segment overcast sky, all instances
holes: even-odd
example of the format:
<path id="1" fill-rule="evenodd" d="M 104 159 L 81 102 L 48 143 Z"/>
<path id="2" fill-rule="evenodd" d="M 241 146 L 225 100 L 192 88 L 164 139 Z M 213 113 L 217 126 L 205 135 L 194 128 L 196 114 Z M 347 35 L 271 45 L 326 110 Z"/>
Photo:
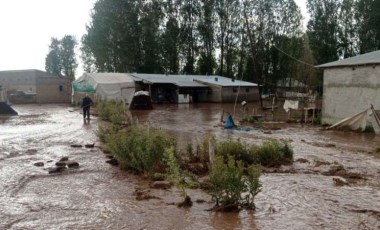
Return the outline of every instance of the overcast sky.
<path id="1" fill-rule="evenodd" d="M 45 58 L 48 52 L 48 47 L 52 37 L 62 38 L 65 34 L 74 35 L 79 42 L 85 31 L 85 27 L 90 19 L 90 12 L 96 0 L 0 0 L 0 70 L 36 69 L 45 70 Z M 306 0 L 294 0 L 300 5 L 302 13 L 305 18 L 306 12 Z M 83 71 L 80 63 L 76 76 L 80 76 Z"/>

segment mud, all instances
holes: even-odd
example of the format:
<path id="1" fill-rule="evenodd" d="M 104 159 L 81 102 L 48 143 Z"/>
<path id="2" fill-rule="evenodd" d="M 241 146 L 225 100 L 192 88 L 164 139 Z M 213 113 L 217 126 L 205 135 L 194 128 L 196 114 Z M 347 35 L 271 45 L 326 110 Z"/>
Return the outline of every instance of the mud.
<path id="1" fill-rule="evenodd" d="M 150 188 L 148 182 L 120 170 L 116 167 L 106 163 L 109 159 L 101 152 L 95 133 L 98 123 L 97 118 L 93 118 L 88 124 L 83 124 L 82 115 L 67 106 L 57 106 L 19 105 L 14 107 L 20 116 L 0 120 L 0 229 L 183 229 L 380 229 L 380 160 L 375 153 L 376 144 L 380 143 L 379 137 L 372 134 L 364 134 L 330 131 L 322 131 L 320 127 L 314 127 L 306 125 L 277 123 L 265 124 L 265 128 L 271 132 L 264 133 L 262 126 L 245 124 L 241 130 L 224 130 L 220 125 L 221 110 L 233 113 L 233 105 L 207 104 L 198 105 L 169 105 L 155 106 L 154 110 L 133 112 L 133 116 L 141 122 L 148 122 L 155 126 L 161 127 L 177 137 L 180 143 L 199 143 L 205 134 L 212 133 L 219 139 L 240 139 L 248 144 L 259 143 L 268 138 L 285 139 L 291 141 L 295 154 L 295 161 L 293 165 L 280 168 L 262 175 L 263 191 L 255 198 L 256 211 L 247 211 L 224 213 L 205 211 L 213 207 L 209 195 L 199 190 L 186 190 L 193 202 L 191 207 L 178 207 L 174 205 L 183 201 L 180 190 L 174 187 L 164 190 Z M 57 174 L 49 174 L 47 170 L 63 157 L 79 163 L 79 168 L 69 168 Z M 338 175 L 332 171 L 337 165 L 341 165 L 346 173 L 359 176 L 344 186 L 336 186 L 334 180 Z M 234 118 L 236 123 L 242 115 L 237 107 Z M 94 148 L 83 147 L 94 143 Z"/>

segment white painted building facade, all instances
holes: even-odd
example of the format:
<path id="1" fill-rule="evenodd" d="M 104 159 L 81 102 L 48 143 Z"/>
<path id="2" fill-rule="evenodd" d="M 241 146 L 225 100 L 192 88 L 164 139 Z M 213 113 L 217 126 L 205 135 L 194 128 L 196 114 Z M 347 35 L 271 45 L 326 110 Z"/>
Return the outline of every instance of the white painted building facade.
<path id="1" fill-rule="evenodd" d="M 373 52 L 346 59 L 317 66 L 324 69 L 323 78 L 323 91 L 322 114 L 322 123 L 327 124 L 333 124 L 347 117 L 352 116 L 364 110 L 369 108 L 372 103 L 376 110 L 380 110 L 380 51 Z"/>

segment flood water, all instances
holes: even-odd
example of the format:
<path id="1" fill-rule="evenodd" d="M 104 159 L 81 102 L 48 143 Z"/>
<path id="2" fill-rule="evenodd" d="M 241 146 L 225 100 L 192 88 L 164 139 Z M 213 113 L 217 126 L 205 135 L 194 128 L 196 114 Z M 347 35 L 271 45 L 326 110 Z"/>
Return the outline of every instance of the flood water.
<path id="1" fill-rule="evenodd" d="M 220 140 L 239 139 L 249 144 L 258 143 L 268 138 L 286 139 L 290 141 L 295 153 L 293 166 L 283 167 L 280 172 L 262 174 L 263 191 L 255 198 L 256 211 L 242 211 L 238 213 L 218 213 L 205 211 L 212 207 L 209 196 L 200 190 L 187 190 L 193 201 L 200 200 L 208 201 L 200 203 L 195 202 L 191 208 L 179 208 L 172 204 L 181 201 L 181 192 L 175 188 L 167 190 L 150 190 L 156 199 L 137 201 L 134 192 L 136 188 L 148 188 L 147 182 L 106 163 L 107 157 L 97 148 L 72 148 L 71 144 L 94 144 L 99 147 L 95 133 L 98 125 L 98 119 L 93 117 L 89 124 L 84 124 L 80 113 L 68 106 L 36 105 L 21 105 L 13 106 L 20 116 L 0 120 L 0 229 L 380 229 L 380 156 L 375 152 L 376 144 L 380 144 L 380 138 L 372 134 L 364 134 L 330 131 L 321 131 L 321 127 L 303 126 L 296 124 L 266 124 L 264 128 L 272 130 L 264 133 L 262 128 L 245 126 L 243 130 L 224 130 L 220 125 L 221 110 L 233 114 L 233 105 L 207 104 L 197 105 L 166 105 L 156 106 L 151 111 L 133 111 L 133 116 L 141 122 L 146 122 L 164 129 L 178 138 L 179 143 L 200 142 L 205 134 L 212 133 Z M 337 164 L 342 165 L 347 171 L 362 176 L 343 186 L 335 186 L 333 180 L 336 176 L 323 175 Z M 49 174 L 47 170 L 64 156 L 79 163 L 79 169 L 69 169 L 59 174 Z M 235 121 L 239 120 L 241 113 L 237 108 L 235 112 Z M 37 162 L 45 164 L 40 167 L 34 166 Z"/>

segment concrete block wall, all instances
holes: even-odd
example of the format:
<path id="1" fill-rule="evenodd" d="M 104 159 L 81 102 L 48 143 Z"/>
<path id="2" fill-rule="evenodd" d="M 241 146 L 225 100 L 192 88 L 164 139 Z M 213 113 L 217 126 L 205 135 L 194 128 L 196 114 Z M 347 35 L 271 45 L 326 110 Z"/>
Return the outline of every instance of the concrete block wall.
<path id="1" fill-rule="evenodd" d="M 331 124 L 335 123 L 345 118 L 356 114 L 368 108 L 372 103 L 376 109 L 380 109 L 380 65 L 368 65 L 366 66 L 330 68 L 324 70 L 324 74 L 322 112 L 322 123 Z"/>

